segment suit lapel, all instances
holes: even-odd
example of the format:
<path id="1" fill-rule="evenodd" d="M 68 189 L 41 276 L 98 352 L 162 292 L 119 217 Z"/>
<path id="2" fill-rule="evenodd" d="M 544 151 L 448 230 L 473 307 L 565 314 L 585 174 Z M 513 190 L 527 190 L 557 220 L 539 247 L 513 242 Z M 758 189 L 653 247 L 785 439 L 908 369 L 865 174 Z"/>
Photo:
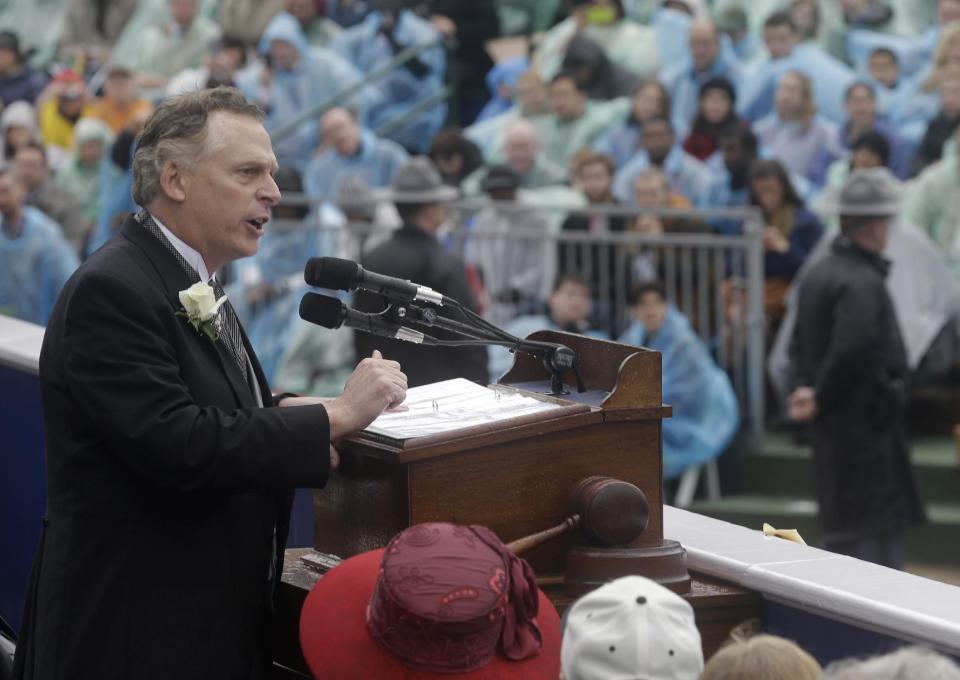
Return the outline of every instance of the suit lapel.
<path id="1" fill-rule="evenodd" d="M 143 250 L 163 282 L 166 294 L 174 312 L 182 308 L 179 298 L 179 291 L 187 289 L 196 282 L 188 274 L 170 251 L 132 216 L 128 216 L 121 228 L 121 235 L 132 242 Z M 217 356 L 223 371 L 239 404 L 244 407 L 257 407 L 256 401 L 231 354 L 222 341 L 212 342 L 204 335 L 196 333 L 197 342 L 204 346 L 206 352 L 212 352 Z M 247 347 L 248 354 L 253 357 L 252 351 Z M 253 358 L 255 368 L 260 368 Z"/>

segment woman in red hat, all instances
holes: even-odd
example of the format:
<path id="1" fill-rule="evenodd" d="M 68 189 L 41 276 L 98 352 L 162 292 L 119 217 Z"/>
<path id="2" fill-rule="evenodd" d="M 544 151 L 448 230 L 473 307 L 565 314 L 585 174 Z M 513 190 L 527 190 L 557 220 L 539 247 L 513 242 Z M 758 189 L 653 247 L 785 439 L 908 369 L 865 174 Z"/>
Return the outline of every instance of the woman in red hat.
<path id="1" fill-rule="evenodd" d="M 314 676 L 326 680 L 366 678 L 418 680 L 456 675 L 473 680 L 558 679 L 560 663 L 560 624 L 558 614 L 544 594 L 537 589 L 533 570 L 485 527 L 431 523 L 414 526 L 397 535 L 386 548 L 367 552 L 348 559 L 324 576 L 307 597 L 300 619 L 300 637 L 303 654 Z"/>

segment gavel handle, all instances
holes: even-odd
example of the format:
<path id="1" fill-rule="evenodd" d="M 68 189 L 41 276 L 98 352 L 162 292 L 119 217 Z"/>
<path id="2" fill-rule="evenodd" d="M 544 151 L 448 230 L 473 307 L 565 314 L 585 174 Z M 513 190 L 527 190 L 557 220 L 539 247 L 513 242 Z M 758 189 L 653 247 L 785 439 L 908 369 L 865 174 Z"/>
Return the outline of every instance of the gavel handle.
<path id="1" fill-rule="evenodd" d="M 516 555 L 520 555 L 525 552 L 544 543 L 549 540 L 555 537 L 576 529 L 580 523 L 580 518 L 579 514 L 574 514 L 564 520 L 561 524 L 541 532 L 515 540 L 507 544 L 507 548 Z"/>

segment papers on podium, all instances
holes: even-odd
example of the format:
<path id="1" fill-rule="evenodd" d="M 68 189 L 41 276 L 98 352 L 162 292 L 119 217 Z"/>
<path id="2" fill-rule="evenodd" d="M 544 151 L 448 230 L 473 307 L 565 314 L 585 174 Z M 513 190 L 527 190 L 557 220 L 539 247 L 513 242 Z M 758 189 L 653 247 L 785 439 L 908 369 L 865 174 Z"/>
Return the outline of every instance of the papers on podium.
<path id="1" fill-rule="evenodd" d="M 498 385 L 484 387 L 465 379 L 459 378 L 408 389 L 404 405 L 408 410 L 396 410 L 383 413 L 364 431 L 398 440 L 429 436 L 561 408 L 561 404 L 537 399 L 517 392 L 512 388 Z"/>

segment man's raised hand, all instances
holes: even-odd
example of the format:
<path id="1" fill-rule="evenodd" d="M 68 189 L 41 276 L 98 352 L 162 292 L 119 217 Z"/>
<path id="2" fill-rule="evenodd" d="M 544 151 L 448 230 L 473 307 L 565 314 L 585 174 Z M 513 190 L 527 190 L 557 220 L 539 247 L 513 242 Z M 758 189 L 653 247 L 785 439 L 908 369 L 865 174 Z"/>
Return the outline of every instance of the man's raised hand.
<path id="1" fill-rule="evenodd" d="M 379 351 L 375 350 L 370 358 L 363 359 L 348 379 L 342 394 L 327 405 L 331 437 L 334 440 L 362 429 L 375 420 L 385 409 L 397 406 L 403 402 L 406 396 L 407 379 L 398 362 L 384 359 Z"/>

